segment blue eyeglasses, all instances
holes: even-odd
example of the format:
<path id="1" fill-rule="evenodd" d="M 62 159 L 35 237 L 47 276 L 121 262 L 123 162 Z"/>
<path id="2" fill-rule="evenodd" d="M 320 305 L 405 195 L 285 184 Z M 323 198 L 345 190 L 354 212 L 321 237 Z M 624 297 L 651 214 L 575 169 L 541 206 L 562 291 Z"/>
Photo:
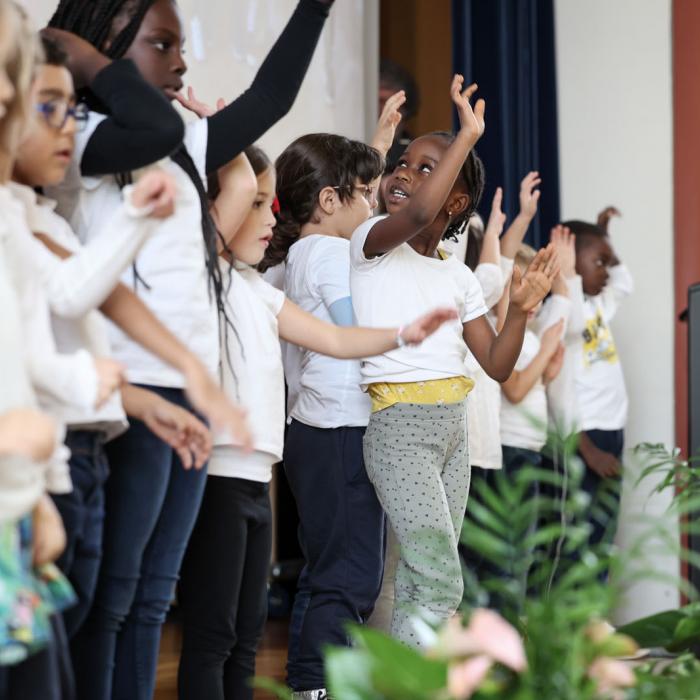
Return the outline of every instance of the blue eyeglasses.
<path id="1" fill-rule="evenodd" d="M 87 105 L 83 104 L 72 106 L 66 101 L 61 99 L 54 99 L 36 105 L 37 110 L 43 117 L 48 125 L 59 130 L 63 129 L 69 118 L 73 118 L 76 122 L 77 130 L 80 131 L 84 129 L 87 123 L 89 112 Z"/>

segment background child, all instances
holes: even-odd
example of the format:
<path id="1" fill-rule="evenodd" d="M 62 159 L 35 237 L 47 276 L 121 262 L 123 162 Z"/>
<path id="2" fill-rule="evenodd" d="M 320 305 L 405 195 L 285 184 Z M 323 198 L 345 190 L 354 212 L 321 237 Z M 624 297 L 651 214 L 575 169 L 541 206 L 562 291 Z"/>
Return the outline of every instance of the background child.
<path id="1" fill-rule="evenodd" d="M 271 209 L 275 196 L 275 171 L 258 148 L 247 151 L 258 180 L 258 191 L 250 213 L 238 231 L 230 231 L 224 218 L 220 219 L 225 259 L 238 261 L 232 270 L 228 264 L 230 313 L 235 334 L 229 334 L 227 353 L 231 358 L 231 367 L 223 365 L 224 385 L 231 395 L 238 396 L 249 412 L 254 432 L 254 452 L 247 454 L 226 435 L 217 436 L 202 505 L 182 569 L 181 602 L 184 618 L 183 650 L 179 672 L 179 691 L 182 698 L 252 698 L 251 678 L 254 674 L 256 649 L 266 617 L 266 586 L 271 544 L 271 517 L 268 488 L 273 464 L 281 460 L 284 434 L 284 381 L 279 337 L 321 353 L 345 359 L 382 352 L 402 342 L 418 344 L 455 313 L 438 309 L 402 329 L 376 330 L 340 327 L 322 321 L 286 299 L 283 293 L 266 283 L 255 270 L 269 244 L 276 221 Z M 342 195 L 331 185 L 321 193 L 329 207 L 343 209 L 350 220 L 369 216 L 369 204 L 361 190 L 345 189 Z M 373 178 L 381 171 L 381 157 L 363 145 L 365 155 L 371 154 L 370 167 Z M 238 194 L 223 184 L 218 199 Z M 381 531 L 374 536 L 381 541 Z"/>
<path id="2" fill-rule="evenodd" d="M 591 527 L 590 544 L 608 543 L 612 541 L 617 527 L 617 509 L 611 512 L 597 495 L 603 487 L 610 491 L 619 504 L 622 454 L 624 445 L 624 428 L 627 420 L 628 400 L 621 363 L 610 325 L 618 310 L 621 302 L 633 292 L 633 281 L 630 272 L 618 258 L 606 231 L 596 224 L 576 220 L 563 223 L 575 235 L 576 257 L 576 275 L 570 279 L 569 285 L 572 304 L 572 317 L 581 316 L 584 330 L 571 350 L 573 354 L 576 404 L 580 429 L 579 453 L 586 466 L 582 487 L 592 497 L 589 515 Z"/>

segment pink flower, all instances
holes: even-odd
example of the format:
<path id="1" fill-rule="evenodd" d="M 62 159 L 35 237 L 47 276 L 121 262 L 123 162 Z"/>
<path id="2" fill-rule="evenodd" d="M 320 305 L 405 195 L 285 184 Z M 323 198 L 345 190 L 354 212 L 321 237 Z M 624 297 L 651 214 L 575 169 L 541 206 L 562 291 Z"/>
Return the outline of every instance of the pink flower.
<path id="1" fill-rule="evenodd" d="M 487 675 L 494 662 L 486 655 L 480 655 L 468 659 L 460 663 L 451 665 L 448 670 L 448 678 L 447 689 L 450 696 L 456 700 L 464 700 L 470 697 L 479 686 Z"/>
<path id="2" fill-rule="evenodd" d="M 473 612 L 468 627 L 464 627 L 458 617 L 451 618 L 440 633 L 437 644 L 432 651 L 432 655 L 444 658 L 485 656 L 518 672 L 523 671 L 527 665 L 523 644 L 518 632 L 495 612 L 485 609 L 478 609 Z"/>
<path id="3" fill-rule="evenodd" d="M 588 675 L 596 684 L 599 693 L 604 693 L 615 699 L 624 697 L 624 693 L 620 692 L 622 688 L 633 687 L 636 683 L 636 678 L 630 666 L 624 662 L 606 657 L 599 657 L 593 661 L 588 670 Z"/>

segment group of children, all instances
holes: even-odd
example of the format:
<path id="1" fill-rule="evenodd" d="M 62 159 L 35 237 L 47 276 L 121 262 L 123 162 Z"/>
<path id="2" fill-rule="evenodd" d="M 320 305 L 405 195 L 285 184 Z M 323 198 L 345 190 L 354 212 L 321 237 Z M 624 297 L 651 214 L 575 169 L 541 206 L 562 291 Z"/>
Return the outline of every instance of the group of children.
<path id="1" fill-rule="evenodd" d="M 0 0 L 0 288 L 2 321 L 0 435 L 0 698 L 150 699 L 154 692 L 161 627 L 175 594 L 184 622 L 178 686 L 180 698 L 252 698 L 256 650 L 265 623 L 272 530 L 269 488 L 274 465 L 282 460 L 300 515 L 299 539 L 305 558 L 290 628 L 288 683 L 298 698 L 326 698 L 323 657 L 326 644 L 348 644 L 346 623 L 367 621 L 385 581 L 394 581 L 390 633 L 413 647 L 425 643 L 415 617 L 428 612 L 433 623 L 450 618 L 463 600 L 463 576 L 458 547 L 471 479 L 539 462 L 549 413 L 576 403 L 586 489 L 618 476 L 626 409 L 624 382 L 608 323 L 632 281 L 616 257 L 603 225 L 567 222 L 539 252 L 521 245 L 539 199 L 537 172 L 522 181 L 520 213 L 505 233 L 498 190 L 485 229 L 476 214 L 486 175 L 474 148 L 484 130 L 484 102 L 469 103 L 477 88 L 455 75 L 449 93 L 461 124 L 456 133 L 432 132 L 410 142 L 390 173 L 383 174 L 405 96 L 401 91 L 387 99 L 371 146 L 329 133 L 298 137 L 274 163 L 253 143 L 292 107 L 333 0 L 301 0 L 246 93 L 213 109 L 182 93 L 183 25 L 174 0 L 62 0 L 40 41 L 13 0 Z M 397 571 L 384 573 L 387 531 L 398 541 Z M 199 117 L 186 126 L 170 104 L 174 99 Z"/>

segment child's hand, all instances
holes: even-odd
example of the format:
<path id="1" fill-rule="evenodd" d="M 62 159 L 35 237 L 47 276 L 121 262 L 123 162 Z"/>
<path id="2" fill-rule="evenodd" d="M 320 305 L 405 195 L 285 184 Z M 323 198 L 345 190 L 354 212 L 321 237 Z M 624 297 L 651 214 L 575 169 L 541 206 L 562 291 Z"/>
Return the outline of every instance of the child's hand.
<path id="1" fill-rule="evenodd" d="M 371 145 L 385 157 L 392 145 L 394 140 L 396 129 L 402 118 L 400 110 L 401 106 L 405 103 L 406 99 L 405 91 L 401 90 L 387 99 L 378 121 Z"/>
<path id="2" fill-rule="evenodd" d="M 533 171 L 528 173 L 521 182 L 520 195 L 519 194 L 520 204 L 520 210 L 521 214 L 531 220 L 535 217 L 538 207 L 538 203 L 540 196 L 540 190 L 534 189 L 541 183 L 541 179 L 537 171 Z"/>
<path id="3" fill-rule="evenodd" d="M 619 459 L 610 453 L 593 446 L 583 457 L 587 467 L 603 478 L 609 478 L 619 476 L 621 469 L 621 465 Z"/>
<path id="4" fill-rule="evenodd" d="M 217 384 L 213 380 L 201 364 L 196 363 L 191 365 L 185 373 L 187 394 L 196 410 L 207 418 L 213 427 L 228 431 L 233 439 L 246 451 L 251 451 L 253 447 L 253 441 L 247 422 L 246 411 L 238 405 L 232 403 Z"/>
<path id="5" fill-rule="evenodd" d="M 483 237 L 491 236 L 499 238 L 503 230 L 506 219 L 506 215 L 501 209 L 503 193 L 502 187 L 498 187 L 493 197 L 491 209 L 489 217 Z"/>
<path id="6" fill-rule="evenodd" d="M 402 340 L 408 345 L 417 345 L 438 330 L 444 323 L 459 318 L 455 309 L 440 308 L 433 311 L 423 316 L 404 328 L 400 329 L 399 334 Z"/>
<path id="7" fill-rule="evenodd" d="M 191 86 L 187 88 L 187 98 L 181 92 L 175 93 L 175 98 L 181 105 L 201 118 L 209 117 L 224 108 L 226 104 L 222 98 L 218 98 L 215 109 L 197 99 Z"/>
<path id="8" fill-rule="evenodd" d="M 559 321 L 548 328 L 543 333 L 540 340 L 540 350 L 544 355 L 550 359 L 554 356 L 561 344 L 561 340 L 564 328 L 564 319 L 560 319 Z"/>
<path id="9" fill-rule="evenodd" d="M 50 458 L 56 446 L 56 426 L 52 418 L 36 410 L 30 409 L 15 409 L 4 413 L 0 419 L 0 454 L 16 455 L 23 456 L 33 461 L 41 462 Z"/>
<path id="10" fill-rule="evenodd" d="M 557 377 L 561 371 L 565 355 L 565 346 L 560 342 L 555 352 L 552 356 L 543 374 L 543 382 L 547 385 Z"/>
<path id="11" fill-rule="evenodd" d="M 154 401 L 144 411 L 141 418 L 150 430 L 159 438 L 175 449 L 185 469 L 189 469 L 193 466 L 197 469 L 201 469 L 210 456 L 212 445 L 211 433 L 207 427 L 191 413 L 183 408 L 163 399 L 153 393 Z"/>
<path id="12" fill-rule="evenodd" d="M 598 226 L 602 228 L 608 234 L 608 226 L 611 218 L 616 217 L 621 217 L 622 215 L 620 211 L 614 206 L 609 206 L 599 213 L 597 220 Z"/>
<path id="13" fill-rule="evenodd" d="M 570 233 L 568 227 L 558 225 L 552 228 L 550 238 L 550 242 L 554 245 L 559 263 L 561 274 L 564 278 L 569 279 L 573 278 L 576 274 L 576 260 L 575 235 Z"/>
<path id="14" fill-rule="evenodd" d="M 35 507 L 33 513 L 33 566 L 40 566 L 55 561 L 66 547 L 66 536 L 62 520 L 49 495 L 43 495 Z"/>
<path id="15" fill-rule="evenodd" d="M 131 199 L 133 206 L 141 209 L 148 208 L 150 217 L 161 219 L 167 218 L 175 212 L 175 200 L 177 192 L 175 181 L 172 176 L 159 169 L 152 169 L 145 173 L 135 184 Z"/>
<path id="16" fill-rule="evenodd" d="M 459 117 L 461 130 L 469 134 L 471 144 L 474 145 L 484 133 L 485 127 L 485 101 L 482 99 L 477 100 L 473 111 L 469 100 L 479 87 L 474 83 L 462 91 L 464 80 L 462 75 L 456 74 L 453 79 L 450 91 L 452 100 L 457 110 Z"/>
<path id="17" fill-rule="evenodd" d="M 554 247 L 551 243 L 546 248 L 539 251 L 527 269 L 523 276 L 517 266 L 514 267 L 510 290 L 510 303 L 524 313 L 531 311 L 542 301 L 549 292 L 553 281 L 559 272 L 559 268 Z"/>
<path id="18" fill-rule="evenodd" d="M 109 358 L 94 358 L 94 364 L 98 379 L 98 392 L 95 407 L 100 408 L 119 387 L 122 383 L 124 379 L 124 369 L 122 365 L 115 361 Z"/>

